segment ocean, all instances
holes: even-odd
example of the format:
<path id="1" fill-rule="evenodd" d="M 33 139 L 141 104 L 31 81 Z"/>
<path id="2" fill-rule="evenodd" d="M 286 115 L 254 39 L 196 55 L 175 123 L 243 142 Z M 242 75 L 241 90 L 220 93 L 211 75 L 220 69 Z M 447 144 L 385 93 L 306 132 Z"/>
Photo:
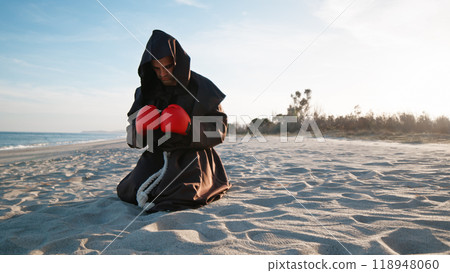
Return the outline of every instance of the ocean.
<path id="1" fill-rule="evenodd" d="M 0 150 L 5 150 L 20 149 L 34 147 L 39 147 L 61 145 L 92 142 L 95 141 L 117 139 L 126 137 L 126 132 L 92 132 L 70 133 L 58 133 L 36 132 L 0 132 Z"/>

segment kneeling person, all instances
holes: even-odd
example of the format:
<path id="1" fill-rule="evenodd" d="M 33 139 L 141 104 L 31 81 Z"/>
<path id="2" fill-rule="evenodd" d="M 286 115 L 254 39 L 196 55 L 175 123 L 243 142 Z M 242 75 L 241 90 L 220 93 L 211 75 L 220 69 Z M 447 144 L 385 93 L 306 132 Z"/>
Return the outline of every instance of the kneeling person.
<path id="1" fill-rule="evenodd" d="M 142 85 L 135 92 L 135 100 L 128 114 L 130 124 L 127 128 L 127 142 L 131 148 L 149 147 L 141 156 L 136 166 L 118 185 L 117 192 L 120 199 L 126 202 L 136 204 L 150 212 L 165 210 L 178 210 L 200 207 L 218 199 L 231 187 L 221 159 L 213 147 L 225 141 L 227 126 L 227 117 L 220 104 L 225 96 L 210 80 L 190 70 L 190 59 L 176 39 L 160 30 L 154 30 L 144 52 L 138 70 Z M 192 118 L 202 116 L 219 118 L 220 127 L 215 123 L 201 123 L 198 132 L 193 132 Z M 215 137 L 208 137 L 205 132 L 216 131 Z"/>

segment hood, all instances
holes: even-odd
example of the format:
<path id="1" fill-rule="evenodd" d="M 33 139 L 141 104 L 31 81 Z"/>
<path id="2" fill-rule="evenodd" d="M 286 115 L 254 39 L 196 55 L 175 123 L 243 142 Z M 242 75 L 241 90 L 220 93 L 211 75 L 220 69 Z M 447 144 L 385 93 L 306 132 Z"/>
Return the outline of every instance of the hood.
<path id="1" fill-rule="evenodd" d="M 150 62 L 156 59 L 160 59 L 167 56 L 172 56 L 174 60 L 174 68 L 173 75 L 185 86 L 187 86 L 190 78 L 190 57 L 183 49 L 178 41 L 170 35 L 160 30 L 154 30 L 146 46 L 146 50 L 144 52 L 138 69 L 138 73 L 142 81 L 145 78 L 150 78 L 154 80 L 156 78 L 156 74 L 150 66 Z"/>

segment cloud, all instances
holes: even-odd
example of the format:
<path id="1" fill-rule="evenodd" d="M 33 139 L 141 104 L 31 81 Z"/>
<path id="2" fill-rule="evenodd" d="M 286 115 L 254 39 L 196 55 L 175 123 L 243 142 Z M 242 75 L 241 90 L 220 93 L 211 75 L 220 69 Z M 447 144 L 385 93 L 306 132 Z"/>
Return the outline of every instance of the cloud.
<path id="1" fill-rule="evenodd" d="M 194 0 L 175 0 L 175 2 L 179 4 L 184 5 L 200 8 L 205 9 L 203 8 L 207 8 L 207 6 L 198 2 Z"/>
<path id="2" fill-rule="evenodd" d="M 23 16 L 25 17 L 32 22 L 37 24 L 48 23 L 52 21 L 52 19 L 50 15 L 45 11 L 46 7 L 43 7 L 42 3 L 41 5 L 34 3 L 29 3 L 25 4 L 22 10 Z"/>
<path id="3" fill-rule="evenodd" d="M 333 24 L 332 28 L 343 30 L 349 33 L 361 42 L 374 46 L 415 46 L 419 47 L 424 44 L 450 42 L 450 36 L 442 34 L 448 33 L 448 27 L 450 24 L 450 18 L 447 13 L 450 8 L 450 2 L 445 0 L 432 0 L 428 1 L 416 0 L 403 0 L 381 1 L 370 0 L 372 1 L 356 1 L 346 12 L 346 13 Z M 343 9 L 343 2 L 335 0 L 326 0 L 316 13 L 317 16 L 325 22 L 327 22 Z"/>
<path id="4" fill-rule="evenodd" d="M 183 46 L 191 56 L 193 69 L 211 79 L 228 95 L 223 104 L 229 114 L 247 114 L 255 116 L 274 112 L 284 112 L 290 101 L 289 95 L 295 91 L 309 88 L 313 89 L 313 102 L 330 114 L 347 114 L 357 103 L 367 110 L 373 109 L 376 113 L 406 111 L 449 114 L 442 101 L 449 101 L 446 91 L 450 85 L 448 65 L 450 59 L 448 35 L 444 37 L 450 23 L 445 12 L 447 4 L 439 1 L 431 1 L 429 5 L 421 1 L 357 1 L 259 98 L 255 103 L 250 103 L 316 37 L 318 33 L 340 13 L 348 3 L 329 0 L 312 12 L 323 22 L 316 29 L 300 24 L 290 25 L 245 18 L 221 25 L 213 30 L 199 32 L 181 39 Z"/>
<path id="5" fill-rule="evenodd" d="M 184 48 L 192 58 L 192 69 L 209 78 L 221 88 L 227 95 L 224 105 L 230 115 L 242 114 L 255 116 L 266 114 L 284 112 L 290 101 L 290 94 L 305 87 L 301 74 L 291 75 L 297 73 L 299 67 L 308 66 L 306 59 L 311 58 L 309 51 L 300 58 L 279 78 L 253 103 L 255 99 L 298 55 L 310 42 L 317 33 L 301 25 L 289 25 L 252 19 L 241 19 L 239 20 L 221 25 L 213 30 L 198 32 L 180 39 Z"/>
<path id="6" fill-rule="evenodd" d="M 450 79 L 445 75 L 450 73 L 448 63 L 450 63 L 450 36 L 443 34 L 449 32 L 450 20 L 446 12 L 450 7 L 450 2 L 444 1 L 392 0 L 394 1 L 356 1 L 317 41 L 308 51 L 308 55 L 314 56 L 314 62 L 309 63 L 309 70 L 296 69 L 308 82 L 313 91 L 313 100 L 320 101 L 320 105 L 329 113 L 342 114 L 349 113 L 354 105 L 359 104 L 366 110 L 371 109 L 378 113 L 404 111 L 420 112 L 424 110 L 433 114 L 450 114 L 442 101 L 448 101 L 450 94 L 445 92 L 450 86 Z M 323 26 L 327 25 L 348 5 L 348 1 L 325 0 L 313 13 L 322 21 Z M 305 59 L 303 55 L 302 62 L 306 64 Z"/>
<path id="7" fill-rule="evenodd" d="M 132 94 L 123 92 L 129 88 L 124 87 L 110 87 L 106 90 L 93 88 L 83 90 L 70 86 L 66 86 L 46 85 L 36 86 L 29 84 L 9 83 L 4 81 L 0 81 L 0 113 L 2 117 L 0 125 L 1 130 L 18 131 L 70 131 L 72 132 L 86 130 L 115 130 L 126 127 L 126 113 L 132 102 Z"/>
<path id="8" fill-rule="evenodd" d="M 16 65 L 23 68 L 28 68 L 41 71 L 44 70 L 52 72 L 64 73 L 68 72 L 64 70 L 59 68 L 42 65 L 35 64 L 21 59 L 0 56 L 0 60 L 2 60 L 2 62 L 8 62 L 11 68 L 11 65 Z"/>

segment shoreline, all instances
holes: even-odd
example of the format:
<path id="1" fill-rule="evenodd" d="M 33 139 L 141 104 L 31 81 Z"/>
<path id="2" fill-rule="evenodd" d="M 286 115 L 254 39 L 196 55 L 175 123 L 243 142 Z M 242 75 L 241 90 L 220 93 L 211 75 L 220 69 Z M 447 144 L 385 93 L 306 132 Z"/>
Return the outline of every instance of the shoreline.
<path id="1" fill-rule="evenodd" d="M 69 154 L 76 151 L 85 151 L 91 149 L 126 148 L 128 148 L 126 142 L 126 138 L 118 138 L 120 139 L 101 140 L 97 140 L 86 142 L 69 144 L 46 146 L 40 146 L 17 149 L 4 150 L 0 150 L 0 164 L 8 164 L 20 161 L 47 159 Z M 413 144 L 450 144 L 450 136 L 446 135 L 434 134 L 378 134 L 371 132 L 353 132 L 332 131 L 323 133 L 323 137 L 326 139 L 365 141 L 380 141 L 388 143 Z M 261 134 L 265 137 L 272 137 L 280 136 L 280 134 Z M 299 134 L 288 133 L 289 138 L 295 137 Z M 244 137 L 246 134 L 237 133 L 236 137 Z"/>
<path id="2" fill-rule="evenodd" d="M 63 155 L 68 154 L 75 151 L 85 151 L 89 149 L 96 149 L 117 148 L 126 147 L 126 140 L 124 137 L 123 139 L 101 140 L 82 143 L 49 146 L 39 147 L 34 147 L 19 149 L 4 150 L 0 150 L 0 164 L 7 164 L 16 162 L 21 161 L 38 160 L 43 159 L 47 159 Z"/>

